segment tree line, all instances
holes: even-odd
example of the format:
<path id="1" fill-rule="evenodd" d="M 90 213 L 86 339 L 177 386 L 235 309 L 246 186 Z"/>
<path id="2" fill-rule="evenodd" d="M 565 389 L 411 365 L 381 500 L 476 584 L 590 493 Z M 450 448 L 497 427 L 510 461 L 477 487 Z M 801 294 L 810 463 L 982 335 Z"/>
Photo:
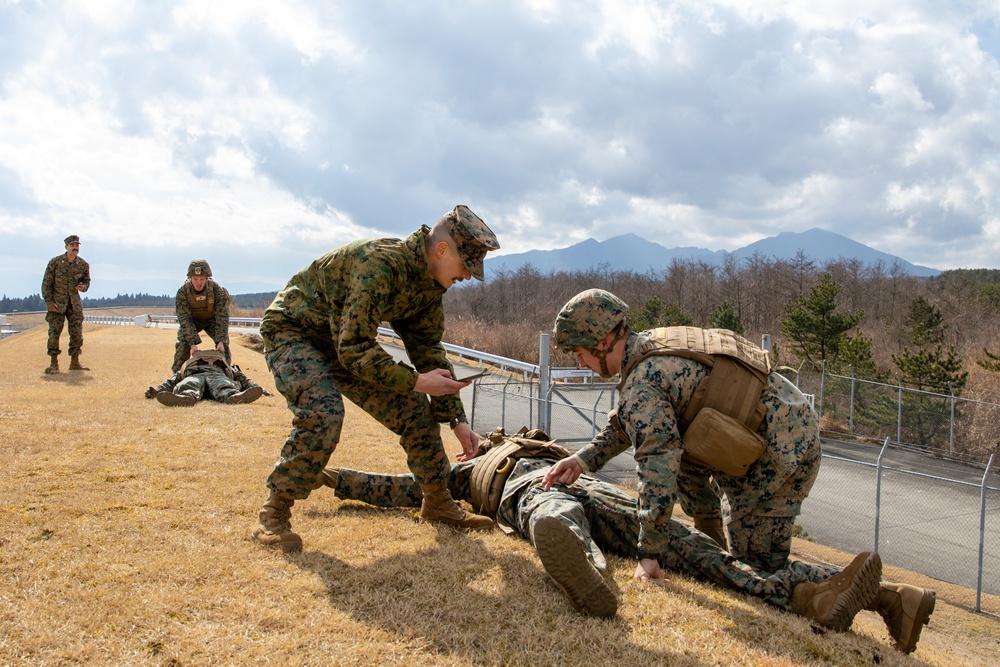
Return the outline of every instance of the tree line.
<path id="1" fill-rule="evenodd" d="M 959 395 L 969 381 L 969 365 L 1000 371 L 997 335 L 1000 328 L 1000 269 L 949 270 L 931 278 L 913 277 L 898 263 L 889 265 L 845 259 L 819 264 L 800 251 L 792 260 L 782 260 L 755 255 L 743 261 L 730 257 L 720 266 L 698 261 L 673 260 L 668 267 L 643 273 L 610 270 L 605 266 L 583 271 L 542 273 L 530 265 L 498 272 L 487 281 L 451 290 L 445 295 L 449 335 L 473 336 L 484 342 L 478 346 L 469 341 L 457 343 L 537 363 L 537 332 L 550 331 L 555 314 L 570 297 L 587 288 L 601 288 L 615 293 L 630 305 L 628 321 L 637 330 L 661 326 L 689 325 L 732 329 L 757 343 L 769 334 L 775 363 L 796 366 L 805 363 L 871 380 L 899 379 L 914 387 L 936 391 L 955 390 Z M 523 340 L 516 355 L 483 348 L 489 341 L 509 351 Z M 564 355 L 559 361 L 569 366 L 574 362 Z"/>

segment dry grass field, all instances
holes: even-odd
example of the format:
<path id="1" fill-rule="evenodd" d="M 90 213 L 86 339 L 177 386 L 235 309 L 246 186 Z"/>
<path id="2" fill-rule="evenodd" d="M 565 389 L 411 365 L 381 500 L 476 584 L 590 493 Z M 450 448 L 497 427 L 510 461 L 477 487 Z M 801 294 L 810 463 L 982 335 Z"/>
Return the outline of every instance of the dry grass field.
<path id="1" fill-rule="evenodd" d="M 306 541 L 303 553 L 288 555 L 259 548 L 247 539 L 265 495 L 264 480 L 288 431 L 290 416 L 280 395 L 233 407 L 205 401 L 191 408 L 168 408 L 142 397 L 144 389 L 168 377 L 175 331 L 87 324 L 83 360 L 93 370 L 47 376 L 44 325 L 0 341 L 0 452 L 6 465 L 0 500 L 0 665 L 688 665 L 995 665 L 1000 647 L 1000 622 L 969 611 L 971 591 L 940 585 L 937 608 L 915 654 L 905 657 L 892 648 L 879 616 L 862 611 L 849 633 L 817 632 L 804 620 L 755 600 L 675 575 L 666 588 L 649 587 L 631 579 L 633 562 L 609 557 L 614 584 L 625 600 L 616 619 L 600 620 L 578 616 L 547 578 L 530 546 L 496 531 L 473 534 L 417 523 L 413 511 L 378 509 L 336 499 L 324 488 L 294 507 L 294 526 Z M 393 436 L 351 405 L 334 465 L 404 472 L 404 457 Z M 234 359 L 250 377 L 274 391 L 261 354 L 234 344 Z M 797 541 L 796 553 L 844 565 L 852 556 Z M 928 580 L 888 568 L 889 576 L 926 584 Z M 449 453 L 459 448 L 445 428 Z"/>

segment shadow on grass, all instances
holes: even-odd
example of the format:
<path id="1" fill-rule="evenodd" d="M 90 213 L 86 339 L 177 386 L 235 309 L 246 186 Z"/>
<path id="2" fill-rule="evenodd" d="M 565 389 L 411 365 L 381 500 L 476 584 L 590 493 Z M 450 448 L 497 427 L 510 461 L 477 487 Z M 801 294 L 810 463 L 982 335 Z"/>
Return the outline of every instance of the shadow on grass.
<path id="1" fill-rule="evenodd" d="M 365 625 L 374 626 L 406 643 L 421 642 L 423 650 L 445 656 L 457 656 L 472 663 L 521 664 L 615 664 L 624 659 L 633 664 L 680 664 L 696 666 L 704 663 L 689 656 L 653 650 L 630 642 L 631 627 L 619 617 L 604 620 L 577 614 L 557 587 L 542 572 L 539 564 L 519 554 L 491 551 L 472 534 L 444 526 L 436 526 L 435 546 L 415 552 L 381 557 L 376 554 L 363 566 L 352 565 L 326 553 L 307 551 L 285 555 L 289 562 L 320 577 L 326 588 L 330 605 Z M 601 636 L 601 646 L 612 646 L 614 655 L 597 655 L 587 638 Z M 408 511 L 369 508 L 374 522 L 386 512 Z M 350 510 L 353 515 L 366 511 L 355 506 Z"/>

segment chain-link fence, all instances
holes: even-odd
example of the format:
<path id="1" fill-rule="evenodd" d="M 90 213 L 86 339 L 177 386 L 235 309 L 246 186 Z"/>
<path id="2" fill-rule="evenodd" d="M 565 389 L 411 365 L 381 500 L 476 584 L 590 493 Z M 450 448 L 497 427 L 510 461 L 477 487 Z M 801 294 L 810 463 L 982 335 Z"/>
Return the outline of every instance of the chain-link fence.
<path id="1" fill-rule="evenodd" d="M 967 444 L 987 432 L 984 419 L 1000 423 L 1000 406 L 831 375 L 798 378 L 804 391 L 813 394 L 816 407 L 823 416 L 824 456 L 818 480 L 804 506 L 800 522 L 806 534 L 819 543 L 853 553 L 878 548 L 885 562 L 976 591 L 976 610 L 1000 615 L 1000 486 L 992 457 L 969 454 Z M 539 377 L 526 380 L 494 377 L 475 383 L 469 416 L 474 429 L 481 433 L 500 427 L 512 433 L 523 426 L 543 429 L 568 447 L 584 446 L 602 427 L 617 398 L 615 384 L 584 377 L 565 382 L 549 381 L 543 367 Z M 635 463 L 628 451 L 600 471 L 602 478 L 628 486 L 635 483 Z"/>

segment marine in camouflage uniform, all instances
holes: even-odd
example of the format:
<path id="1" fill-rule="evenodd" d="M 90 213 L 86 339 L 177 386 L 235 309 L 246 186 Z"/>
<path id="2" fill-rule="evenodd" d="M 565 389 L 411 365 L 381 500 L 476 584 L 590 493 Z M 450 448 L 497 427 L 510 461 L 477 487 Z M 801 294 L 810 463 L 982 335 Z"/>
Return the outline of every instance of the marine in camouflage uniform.
<path id="1" fill-rule="evenodd" d="M 790 552 L 794 520 L 818 473 L 821 455 L 817 416 L 804 396 L 779 373 L 771 373 L 760 399 L 767 411 L 758 432 L 767 444 L 763 453 L 743 476 L 730 476 L 718 470 L 698 469 L 682 461 L 684 445 L 678 423 L 700 382 L 711 372 L 710 367 L 698 361 L 667 355 L 645 357 L 621 384 L 616 414 L 619 429 L 613 419 L 591 443 L 577 452 L 574 458 L 582 470 L 598 470 L 612 458 L 633 446 L 638 472 L 638 510 L 641 523 L 638 553 L 639 561 L 662 561 L 670 549 L 670 522 L 674 506 L 679 501 L 687 514 L 706 514 L 718 501 L 709 484 L 715 482 L 730 504 L 729 547 L 733 554 L 760 571 L 775 572 L 784 568 Z M 554 338 L 563 349 L 576 351 L 582 363 L 589 363 L 606 378 L 630 366 L 630 360 L 650 337 L 650 332 L 632 333 L 624 320 L 627 304 L 604 290 L 587 290 L 569 301 L 556 319 Z M 571 463 L 562 461 L 551 478 L 555 479 Z M 590 337 L 590 345 L 579 344 Z"/>
<path id="2" fill-rule="evenodd" d="M 224 353 L 227 364 L 231 364 L 231 352 L 229 338 L 229 294 L 227 290 L 212 279 L 212 271 L 207 261 L 203 259 L 195 259 L 190 262 L 187 274 L 188 278 L 176 293 L 175 310 L 178 322 L 177 340 L 175 348 L 175 355 L 171 369 L 176 373 L 197 348 L 202 341 L 199 332 L 205 332 L 212 340 L 216 349 Z"/>
<path id="3" fill-rule="evenodd" d="M 47 353 L 50 357 L 50 365 L 46 370 L 47 374 L 58 372 L 58 356 L 61 352 L 59 342 L 65 320 L 69 326 L 69 352 L 71 360 L 70 370 L 89 370 L 79 363 L 83 342 L 83 333 L 82 328 L 84 317 L 80 293 L 88 290 L 91 282 L 89 264 L 78 255 L 80 240 L 76 234 L 63 239 L 67 252 L 49 260 L 45 271 L 41 288 L 41 295 L 46 304 L 46 319 L 48 326 Z"/>
<path id="4" fill-rule="evenodd" d="M 156 398 L 160 403 L 170 406 L 190 406 L 203 399 L 209 399 L 228 404 L 240 404 L 253 402 L 267 393 L 262 387 L 245 375 L 239 367 L 227 364 L 224 355 L 216 350 L 196 352 L 193 357 L 184 363 L 179 371 L 156 387 L 149 387 L 144 394 L 147 399 Z"/>
<path id="5" fill-rule="evenodd" d="M 448 484 L 454 497 L 476 503 L 486 496 L 472 487 L 483 483 L 482 470 L 509 470 L 495 513 L 500 528 L 533 544 L 544 567 L 578 611 L 604 617 L 616 614 L 617 598 L 605 581 L 606 561 L 602 550 L 628 558 L 636 552 L 641 526 L 634 498 L 619 488 L 585 473 L 571 484 L 546 487 L 545 475 L 557 460 L 536 451 L 519 458 L 508 468 L 509 459 L 483 457 L 451 465 Z M 726 551 L 711 537 L 672 518 L 666 527 L 671 537 L 663 557 L 664 568 L 762 599 L 773 606 L 806 617 L 819 626 L 840 631 L 848 629 L 862 608 L 878 612 L 884 621 L 896 648 L 906 654 L 915 650 L 923 625 L 927 623 L 934 607 L 935 592 L 910 585 L 881 582 L 881 561 L 877 554 L 862 552 L 845 568 L 825 567 L 790 558 L 784 567 L 772 572 L 758 570 Z M 391 475 L 342 469 L 325 469 L 321 483 L 334 489 L 337 498 L 362 501 L 380 507 L 415 507 L 421 504 L 421 488 L 412 475 Z M 512 441 L 511 437 L 497 438 L 498 431 L 482 442 L 482 451 Z M 526 435 L 546 441 L 549 437 L 537 431 Z"/>
<path id="6" fill-rule="evenodd" d="M 301 538 L 290 530 L 290 505 L 309 496 L 339 440 L 343 421 L 345 396 L 399 436 L 409 467 L 424 488 L 423 518 L 468 527 L 487 527 L 492 521 L 466 512 L 452 500 L 444 484 L 450 465 L 441 440 L 439 422 L 449 423 L 470 456 L 477 442 L 468 424 L 458 391 L 468 384 L 456 382 L 441 341 L 444 327 L 443 294 L 453 283 L 473 277 L 483 280 L 483 259 L 488 251 L 500 248 L 494 233 L 467 206 L 456 206 L 430 229 L 425 225 L 404 239 L 387 238 L 356 241 L 323 255 L 293 277 L 264 313 L 260 329 L 268 365 L 293 415 L 292 430 L 266 483 L 270 492 L 252 536 L 262 544 L 293 551 L 301 548 Z M 402 340 L 414 369 L 395 361 L 377 342 L 377 327 L 387 321 Z"/>
<path id="7" fill-rule="evenodd" d="M 579 582 L 587 581 L 587 569 L 592 569 L 602 583 L 607 565 L 603 550 L 626 557 L 634 556 L 641 528 L 634 498 L 619 488 L 585 474 L 570 485 L 545 488 L 544 476 L 556 460 L 539 457 L 519 458 L 506 479 L 496 517 L 501 528 L 535 545 L 545 568 L 567 594 L 575 609 L 602 617 L 615 615 L 618 601 L 609 587 L 599 593 L 593 587 L 581 589 Z M 844 631 L 855 615 L 870 602 L 878 587 L 882 567 L 877 555 L 862 553 L 845 576 L 821 587 L 843 571 L 794 560 L 777 572 L 760 572 L 724 550 L 710 537 L 672 518 L 666 526 L 671 538 L 663 561 L 666 568 L 763 599 L 771 605 L 806 616 L 825 626 Z M 384 507 L 417 507 L 421 501 L 421 488 L 412 475 L 390 475 L 344 469 L 328 470 L 324 483 L 333 488 L 337 497 Z M 454 497 L 472 501 L 473 472 L 478 459 L 452 465 L 448 482 Z M 562 531 L 558 553 L 552 553 L 548 542 L 556 524 Z M 575 549 L 588 564 L 568 567 Z M 842 605 L 831 613 L 837 599 Z M 834 588 L 834 596 L 824 593 Z"/>

